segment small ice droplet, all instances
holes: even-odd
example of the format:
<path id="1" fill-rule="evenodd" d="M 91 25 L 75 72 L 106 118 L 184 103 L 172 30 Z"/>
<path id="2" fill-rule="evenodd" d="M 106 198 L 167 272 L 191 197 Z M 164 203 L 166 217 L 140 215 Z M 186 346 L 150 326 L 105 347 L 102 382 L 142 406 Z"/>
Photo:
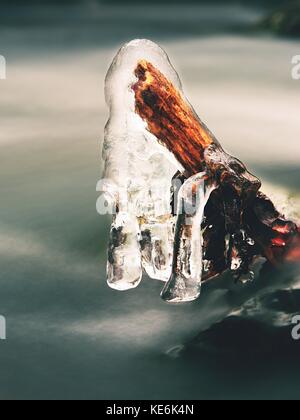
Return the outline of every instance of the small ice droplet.
<path id="1" fill-rule="evenodd" d="M 225 238 L 225 244 L 226 254 L 228 253 L 230 246 L 230 236 L 228 233 Z"/>
<path id="2" fill-rule="evenodd" d="M 203 263 L 203 269 L 206 273 L 207 272 L 210 270 L 211 266 L 211 261 L 207 260 L 204 260 Z"/>
<path id="3" fill-rule="evenodd" d="M 173 347 L 172 347 L 166 351 L 166 355 L 171 358 L 174 359 L 176 359 L 180 357 L 180 355 L 184 349 L 184 346 L 182 345 L 177 345 Z"/>
<path id="4" fill-rule="evenodd" d="M 231 265 L 231 269 L 232 271 L 236 271 L 240 268 L 242 263 L 242 259 L 238 257 L 234 257 L 232 260 Z"/>
<path id="5" fill-rule="evenodd" d="M 255 273 L 252 271 L 248 271 L 250 272 L 242 276 L 239 280 L 242 284 L 246 284 L 251 283 L 255 280 Z"/>
<path id="6" fill-rule="evenodd" d="M 251 246 L 254 246 L 255 245 L 255 241 L 251 238 L 248 238 L 247 240 L 247 244 Z"/>

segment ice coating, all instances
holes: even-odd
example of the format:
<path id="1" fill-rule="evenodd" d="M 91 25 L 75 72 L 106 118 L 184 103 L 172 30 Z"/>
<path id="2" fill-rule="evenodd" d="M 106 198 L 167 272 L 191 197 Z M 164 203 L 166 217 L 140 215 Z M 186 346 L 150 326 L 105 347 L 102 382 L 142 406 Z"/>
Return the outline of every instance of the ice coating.
<path id="1" fill-rule="evenodd" d="M 137 287 L 140 283 L 142 278 L 142 268 L 140 254 L 140 249 L 138 240 L 139 228 L 136 217 L 135 217 L 127 213 L 118 212 L 114 217 L 111 229 L 108 257 L 107 270 L 107 280 L 110 287 L 114 289 L 122 291 Z"/>
<path id="2" fill-rule="evenodd" d="M 161 295 L 164 300 L 172 303 L 183 302 L 187 302 L 195 300 L 200 296 L 202 279 L 203 265 L 203 236 L 200 228 L 203 222 L 205 207 L 213 190 L 215 189 L 215 185 L 207 181 L 207 175 L 204 171 L 189 178 L 182 186 L 179 192 L 178 203 L 178 216 L 176 226 L 172 275 L 169 281 L 165 286 Z"/>
<path id="3" fill-rule="evenodd" d="M 108 258 L 108 284 L 116 290 L 127 290 L 136 287 L 141 282 L 143 269 L 153 278 L 167 282 L 161 296 L 168 302 L 184 302 L 198 299 L 202 284 L 229 269 L 235 281 L 246 283 L 254 280 L 253 264 L 258 256 L 263 256 L 275 267 L 285 261 L 299 261 L 300 230 L 294 222 L 288 220 L 275 207 L 271 200 L 260 191 L 261 181 L 250 173 L 242 162 L 228 154 L 196 113 L 185 97 L 178 77 L 165 52 L 151 41 L 137 40 L 123 46 L 113 62 L 106 79 L 106 98 L 111 113 L 106 127 L 103 154 L 105 162 L 105 178 L 100 182 L 103 195 L 96 205 L 110 209 L 113 215 Z M 188 210 L 196 201 L 195 211 Z M 181 181 L 181 185 L 174 186 L 174 180 Z M 176 199 L 180 211 L 176 215 Z"/>
<path id="4" fill-rule="evenodd" d="M 166 53 L 156 44 L 148 40 L 135 40 L 122 47 L 113 61 L 106 78 L 105 85 L 105 91 L 106 101 L 110 111 L 109 119 L 105 129 L 105 137 L 103 151 L 103 158 L 105 162 L 105 175 L 119 186 L 124 186 L 123 174 L 127 178 L 137 169 L 141 170 L 139 178 L 144 178 L 144 184 L 157 174 L 154 169 L 160 168 L 162 181 L 166 181 L 163 176 L 168 174 L 170 180 L 175 172 L 182 169 L 171 153 L 159 145 L 156 138 L 146 129 L 146 123 L 135 113 L 135 96 L 132 88 L 136 81 L 135 71 L 138 64 L 141 60 L 148 60 L 160 69 L 179 91 L 182 91 L 181 82 Z M 134 162 L 128 160 L 125 166 L 124 157 L 134 157 Z M 150 173 L 148 165 L 154 170 Z"/>
<path id="5" fill-rule="evenodd" d="M 103 149 L 103 157 L 105 164 L 103 191 L 106 199 L 117 212 L 122 214 L 122 220 L 121 224 L 119 214 L 115 215 L 111 232 L 108 268 L 108 282 L 111 287 L 123 290 L 130 289 L 138 285 L 141 278 L 141 264 L 151 278 L 166 281 L 170 278 L 172 266 L 174 231 L 175 218 L 171 214 L 171 181 L 174 174 L 180 167 L 172 155 L 159 145 L 156 138 L 146 129 L 146 125 L 140 117 L 135 113 L 135 100 L 132 86 L 136 82 L 135 69 L 140 60 L 147 59 L 163 70 L 167 76 L 177 88 L 181 90 L 181 83 L 166 54 L 160 47 L 150 41 L 144 40 L 135 40 L 126 45 L 119 51 L 112 64 L 107 75 L 105 89 L 106 99 L 110 112 L 109 119 L 105 129 L 105 137 Z M 136 218 L 137 227 L 129 234 L 133 222 L 132 218 Z M 130 235 L 130 239 L 126 240 L 126 235 Z"/>

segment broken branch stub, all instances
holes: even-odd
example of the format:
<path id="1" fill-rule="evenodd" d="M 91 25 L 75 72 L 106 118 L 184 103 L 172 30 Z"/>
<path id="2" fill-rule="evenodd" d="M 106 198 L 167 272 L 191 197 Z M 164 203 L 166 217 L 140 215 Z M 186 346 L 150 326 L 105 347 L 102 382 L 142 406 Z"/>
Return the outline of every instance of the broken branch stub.
<path id="1" fill-rule="evenodd" d="M 196 114 L 192 107 L 174 85 L 152 64 L 145 60 L 141 60 L 134 71 L 138 81 L 133 85 L 135 97 L 135 112 L 145 121 L 148 131 L 155 136 L 159 143 L 168 149 L 184 169 L 184 175 L 186 179 L 200 172 L 206 172 L 208 178 L 217 185 L 217 189 L 212 193 L 205 210 L 205 218 L 202 225 L 204 248 L 204 279 L 208 279 L 229 268 L 236 279 L 244 281 L 253 279 L 253 274 L 249 268 L 255 256 L 261 255 L 267 258 L 271 263 L 276 264 L 299 255 L 294 249 L 299 247 L 299 232 L 295 223 L 286 220 L 275 208 L 272 202 L 260 192 L 261 182 L 247 170 L 243 163 L 225 152 L 215 137 Z"/>

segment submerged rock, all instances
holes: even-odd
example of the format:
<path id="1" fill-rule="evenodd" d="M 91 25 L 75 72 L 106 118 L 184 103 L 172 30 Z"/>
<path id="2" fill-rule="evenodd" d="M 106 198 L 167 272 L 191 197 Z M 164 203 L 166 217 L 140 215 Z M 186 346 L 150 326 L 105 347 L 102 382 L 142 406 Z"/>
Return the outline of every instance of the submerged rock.
<path id="1" fill-rule="evenodd" d="M 203 356 L 222 361 L 225 357 L 227 361 L 236 364 L 255 364 L 259 361 L 264 362 L 272 362 L 286 359 L 292 361 L 298 360 L 300 341 L 293 336 L 293 320 L 300 312 L 300 289 L 283 289 L 266 292 L 244 303 L 241 308 L 201 333 L 187 344 L 181 352 L 181 357 L 186 358 Z"/>

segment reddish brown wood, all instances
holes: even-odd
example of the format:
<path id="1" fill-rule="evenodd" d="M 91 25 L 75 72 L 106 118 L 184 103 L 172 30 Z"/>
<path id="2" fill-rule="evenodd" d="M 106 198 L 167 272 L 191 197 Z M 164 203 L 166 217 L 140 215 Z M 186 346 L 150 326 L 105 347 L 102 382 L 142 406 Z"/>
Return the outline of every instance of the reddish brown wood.
<path id="1" fill-rule="evenodd" d="M 135 93 L 136 107 L 136 111 L 147 124 L 149 131 L 172 153 L 185 169 L 187 174 L 191 175 L 199 172 L 203 169 L 204 151 L 209 145 L 213 144 L 216 140 L 207 128 L 199 119 L 192 108 L 181 94 L 167 78 L 157 69 L 150 63 L 146 61 L 142 61 L 138 63 L 135 73 L 138 78 L 137 82 L 133 87 Z"/>

